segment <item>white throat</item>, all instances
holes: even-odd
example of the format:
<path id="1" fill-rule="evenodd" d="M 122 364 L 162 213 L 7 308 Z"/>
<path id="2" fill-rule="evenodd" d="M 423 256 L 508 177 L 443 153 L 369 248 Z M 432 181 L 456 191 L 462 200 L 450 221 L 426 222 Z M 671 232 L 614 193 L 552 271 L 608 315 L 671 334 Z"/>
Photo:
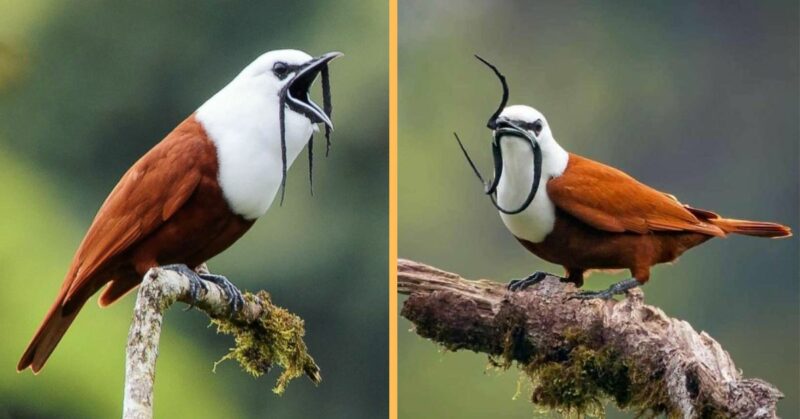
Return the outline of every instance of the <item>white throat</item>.
<path id="1" fill-rule="evenodd" d="M 216 146 L 219 169 L 218 179 L 227 203 L 233 211 L 247 219 L 257 219 L 267 211 L 280 187 L 282 174 L 279 116 L 279 100 L 277 95 L 265 95 L 264 81 L 259 78 L 246 78 L 240 76 L 203 104 L 196 112 L 196 117 Z M 285 131 L 287 166 L 290 166 L 317 127 L 307 118 L 287 108 L 285 114 Z"/>
<path id="2" fill-rule="evenodd" d="M 539 140 L 542 157 L 541 179 L 535 197 L 528 207 L 520 213 L 511 215 L 500 213 L 502 219 L 507 228 L 517 237 L 535 243 L 541 242 L 553 229 L 555 222 L 555 207 L 547 194 L 547 183 L 549 179 L 561 175 L 567 167 L 569 155 L 552 137 L 547 138 L 543 135 Z M 533 185 L 533 152 L 528 142 L 514 135 L 500 139 L 503 162 L 503 169 L 497 189 L 497 202 L 503 209 L 514 210 L 524 203 Z"/>

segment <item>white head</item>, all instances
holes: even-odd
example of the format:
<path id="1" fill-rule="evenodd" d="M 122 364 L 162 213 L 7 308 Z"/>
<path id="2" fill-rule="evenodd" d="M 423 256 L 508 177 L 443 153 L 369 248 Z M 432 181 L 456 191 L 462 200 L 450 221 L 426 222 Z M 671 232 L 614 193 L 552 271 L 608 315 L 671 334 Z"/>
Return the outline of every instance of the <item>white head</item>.
<path id="1" fill-rule="evenodd" d="M 333 52 L 314 58 L 301 51 L 295 50 L 278 50 L 263 54 L 241 72 L 237 78 L 263 79 L 265 85 L 265 93 L 275 93 L 279 97 L 283 96 L 290 111 L 306 116 L 313 123 L 324 123 L 332 129 L 332 123 L 327 114 L 309 98 L 309 90 L 318 75 L 326 66 L 328 62 L 342 55 L 341 53 Z"/>
<path id="2" fill-rule="evenodd" d="M 546 186 L 548 179 L 563 174 L 568 162 L 568 154 L 555 140 L 548 122 L 542 113 L 531 107 L 523 105 L 515 105 L 504 108 L 496 119 L 493 137 L 500 149 L 502 164 L 502 170 L 497 189 L 497 199 L 501 207 L 511 210 L 519 208 L 531 192 L 532 185 L 538 185 L 533 199 L 528 211 L 539 216 L 543 213 L 551 213 L 550 206 L 546 193 Z M 539 165 L 540 174 L 538 180 L 535 178 L 536 158 L 538 153 L 542 161 Z M 513 134 L 522 129 L 526 134 Z"/>
<path id="3" fill-rule="evenodd" d="M 504 122 L 526 130 L 530 133 L 542 149 L 543 156 L 548 149 L 552 149 L 554 145 L 560 149 L 554 138 L 550 127 L 544 115 L 536 109 L 526 105 L 513 105 L 504 108 L 498 117 L 497 124 L 501 126 Z"/>
<path id="4" fill-rule="evenodd" d="M 267 106 L 278 110 L 279 102 L 284 101 L 287 106 L 286 119 L 295 119 L 301 116 L 308 120 L 307 125 L 323 123 L 332 128 L 332 122 L 323 110 L 309 98 L 309 90 L 318 75 L 326 66 L 328 62 L 342 55 L 341 53 L 333 52 L 314 58 L 300 50 L 275 50 L 263 54 L 246 67 L 224 88 L 198 109 L 206 114 L 216 111 L 227 114 L 246 113 L 262 110 L 257 108 Z M 279 114 L 260 116 L 277 126 Z"/>
<path id="5" fill-rule="evenodd" d="M 219 179 L 229 203 L 236 212 L 250 218 L 256 218 L 266 211 L 279 187 L 285 184 L 285 172 L 322 122 L 331 130 L 333 125 L 327 113 L 310 99 L 308 90 L 322 71 L 324 88 L 327 63 L 342 54 L 335 51 L 315 58 L 299 50 L 275 50 L 263 54 L 246 67 L 227 85 L 197 109 L 196 117 L 216 146 L 219 164 Z"/>
<path id="6" fill-rule="evenodd" d="M 533 162 L 533 155 L 534 151 L 528 141 L 516 135 L 504 135 L 500 132 L 522 129 L 531 137 L 540 150 L 542 162 L 542 173 L 543 177 L 547 175 L 553 176 L 562 173 L 566 165 L 568 154 L 556 141 L 549 125 L 544 115 L 534 108 L 524 105 L 512 105 L 504 108 L 496 120 L 496 126 L 493 132 L 493 136 L 497 137 L 503 157 L 504 167 L 518 161 L 529 167 Z M 513 174 L 515 168 L 509 168 Z"/>

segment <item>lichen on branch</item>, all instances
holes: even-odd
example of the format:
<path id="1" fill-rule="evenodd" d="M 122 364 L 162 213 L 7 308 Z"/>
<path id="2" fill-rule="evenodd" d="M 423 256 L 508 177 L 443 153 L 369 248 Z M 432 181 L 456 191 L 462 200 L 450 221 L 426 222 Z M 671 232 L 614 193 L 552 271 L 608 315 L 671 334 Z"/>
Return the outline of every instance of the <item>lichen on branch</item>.
<path id="1" fill-rule="evenodd" d="M 265 374 L 277 363 L 283 370 L 273 390 L 277 394 L 282 394 L 290 381 L 305 374 L 317 385 L 321 380 L 319 368 L 309 354 L 303 338 L 305 332 L 303 319 L 285 309 L 274 305 L 268 293 L 262 290 L 256 294 L 244 293 L 245 304 L 258 304 L 261 308 L 261 312 L 257 319 L 246 325 L 227 318 L 212 318 L 212 322 L 217 328 L 217 332 L 234 336 L 235 345 L 217 364 L 225 360 L 236 360 L 244 370 L 255 377 Z"/>
<path id="2" fill-rule="evenodd" d="M 518 361 L 512 356 L 514 339 L 505 340 L 505 352 L 499 356 L 489 355 L 491 365 L 506 370 L 516 363 L 532 384 L 531 402 L 566 416 L 604 416 L 604 405 L 609 400 L 615 403 L 620 409 L 633 411 L 640 417 L 675 414 L 670 411 L 669 395 L 661 376 L 639 368 L 636 361 L 631 359 L 613 347 L 604 344 L 600 335 L 590 336 L 567 331 L 562 347 L 549 353 L 532 351 L 533 355 L 526 361 Z"/>

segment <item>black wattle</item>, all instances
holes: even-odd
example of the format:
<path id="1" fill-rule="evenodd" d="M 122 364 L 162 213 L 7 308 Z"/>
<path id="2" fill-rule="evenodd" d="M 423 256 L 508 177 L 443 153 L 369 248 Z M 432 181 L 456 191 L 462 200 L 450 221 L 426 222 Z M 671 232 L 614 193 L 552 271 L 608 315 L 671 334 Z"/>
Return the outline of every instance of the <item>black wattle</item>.
<path id="1" fill-rule="evenodd" d="M 512 215 L 517 214 L 525 210 L 532 202 L 538 190 L 541 178 L 541 169 L 542 157 L 539 145 L 529 138 L 526 138 L 534 154 L 533 181 L 532 187 L 525 201 L 515 210 L 507 210 L 503 208 L 497 203 L 496 194 L 489 194 L 491 201 L 497 210 L 505 214 Z M 499 147 L 499 142 L 505 137 L 499 137 L 497 142 Z M 498 183 L 499 176 L 492 182 L 494 183 Z M 502 160 L 502 153 L 500 158 Z"/>
<path id="2" fill-rule="evenodd" d="M 321 73 L 321 77 L 323 96 L 323 110 L 330 120 L 332 117 L 332 105 L 330 89 L 330 77 L 327 64 L 322 66 Z M 329 154 L 331 146 L 331 140 L 330 136 L 331 132 L 330 127 L 326 124 L 324 124 L 326 143 L 326 151 L 325 156 L 327 157 Z"/>
<path id="3" fill-rule="evenodd" d="M 502 111 L 505 107 L 507 103 L 509 95 L 509 92 L 506 80 L 504 75 L 500 73 L 497 67 L 477 55 L 474 55 L 477 59 L 489 67 L 493 71 L 500 81 L 502 86 L 503 92 L 502 98 L 500 103 L 497 109 L 489 119 L 487 123 L 487 127 L 492 130 L 496 129 L 497 124 L 497 120 Z"/>
<path id="4" fill-rule="evenodd" d="M 282 166 L 281 195 L 280 205 L 282 206 L 284 199 L 287 174 L 287 151 L 285 135 L 285 113 L 286 95 L 287 89 L 285 87 L 280 94 L 279 108 L 280 143 L 281 147 Z"/>
<path id="5" fill-rule="evenodd" d="M 489 195 L 495 193 L 502 173 L 503 164 L 502 155 L 498 139 L 498 141 L 492 141 L 492 153 L 494 165 L 494 177 L 491 182 L 491 183 L 484 193 L 489 194 Z"/>
<path id="6" fill-rule="evenodd" d="M 312 197 L 313 195 L 313 147 L 314 137 L 313 132 L 308 141 L 308 155 L 309 175 L 309 179 L 310 193 Z"/>
<path id="7" fill-rule="evenodd" d="M 453 132 L 454 136 L 467 161 L 471 167 L 474 173 L 481 183 L 486 186 L 485 182 L 483 177 L 475 165 L 460 139 L 457 134 L 457 133 Z"/>
<path id="8" fill-rule="evenodd" d="M 496 191 L 502 172 L 503 163 L 500 142 L 504 136 L 499 136 L 492 144 L 492 150 L 494 162 L 495 175 L 493 179 L 487 184 L 471 158 L 457 134 L 454 131 L 454 136 L 461 150 L 474 173 L 479 180 L 485 187 L 485 193 L 489 196 L 492 203 L 497 210 L 503 213 L 512 215 L 522 212 L 528 207 L 535 197 L 541 180 L 541 169 L 542 157 L 539 145 L 532 139 L 527 136 L 517 135 L 517 136 L 526 140 L 534 153 L 533 182 L 532 187 L 526 199 L 519 208 L 512 211 L 503 208 L 496 202 Z"/>

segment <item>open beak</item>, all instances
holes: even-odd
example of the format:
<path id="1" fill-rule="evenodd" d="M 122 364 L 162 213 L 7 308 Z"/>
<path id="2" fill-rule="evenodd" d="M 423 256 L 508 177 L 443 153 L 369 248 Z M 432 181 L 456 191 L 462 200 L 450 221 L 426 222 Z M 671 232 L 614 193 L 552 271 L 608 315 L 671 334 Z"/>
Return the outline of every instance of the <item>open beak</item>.
<path id="1" fill-rule="evenodd" d="M 343 55 L 341 52 L 332 52 L 322 55 L 311 60 L 298 69 L 296 74 L 293 79 L 289 82 L 286 94 L 286 103 L 293 110 L 304 115 L 314 123 L 323 123 L 331 130 L 333 130 L 333 124 L 329 115 L 311 100 L 309 93 L 310 88 L 319 74 L 327 65 L 332 60 Z"/>
<path id="2" fill-rule="evenodd" d="M 493 131 L 493 143 L 498 143 L 501 136 L 516 136 L 527 140 L 536 144 L 536 140 L 530 132 L 505 119 L 497 119 L 495 127 Z"/>

